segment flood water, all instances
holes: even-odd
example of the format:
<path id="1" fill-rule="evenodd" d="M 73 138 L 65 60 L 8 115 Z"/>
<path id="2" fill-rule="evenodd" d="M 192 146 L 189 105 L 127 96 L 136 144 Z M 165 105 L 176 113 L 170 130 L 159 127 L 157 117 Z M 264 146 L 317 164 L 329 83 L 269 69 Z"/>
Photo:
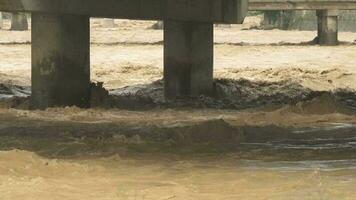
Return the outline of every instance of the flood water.
<path id="1" fill-rule="evenodd" d="M 252 135 L 246 128 L 247 134 L 245 140 L 239 144 L 237 148 L 232 151 L 215 152 L 211 150 L 186 154 L 166 152 L 161 150 L 154 152 L 136 151 L 132 153 L 129 148 L 123 151 L 118 146 L 111 155 L 103 156 L 92 152 L 91 156 L 61 157 L 59 152 L 64 149 L 54 146 L 49 140 L 36 143 L 37 139 L 27 135 L 17 139 L 17 147 L 26 147 L 24 151 L 11 149 L 9 144 L 16 145 L 11 138 L 2 135 L 2 150 L 0 154 L 0 199 L 130 199 L 134 200 L 161 199 L 279 199 L 356 199 L 356 137 L 351 136 L 356 132 L 356 127 L 351 124 L 344 124 L 336 123 L 329 126 L 320 128 L 304 128 L 292 129 L 282 137 L 279 133 L 274 136 L 272 132 L 268 138 L 257 137 L 262 129 L 250 128 L 255 131 Z M 64 146 L 72 146 L 71 151 L 83 151 L 85 145 L 80 142 L 67 141 Z M 44 153 L 46 149 L 52 149 L 50 153 Z M 303 135 L 313 133 L 310 138 Z M 100 151 L 101 146 L 96 146 L 96 150 Z"/>
<path id="2" fill-rule="evenodd" d="M 339 33 L 343 45 L 331 47 L 307 45 L 315 36 L 315 31 L 254 30 L 263 18 L 254 16 L 245 22 L 244 27 L 233 26 L 229 28 L 215 27 L 214 77 L 221 80 L 215 82 L 221 97 L 217 101 L 204 98 L 187 106 L 197 106 L 199 110 L 185 110 L 186 102 L 179 102 L 178 106 L 162 104 L 163 93 L 162 76 L 163 61 L 162 30 L 150 30 L 154 22 L 120 20 L 116 28 L 102 28 L 99 19 L 91 19 L 91 81 L 103 83 L 106 88 L 121 101 L 110 102 L 109 110 L 68 108 L 52 108 L 46 111 L 29 111 L 28 97 L 30 93 L 31 75 L 31 61 L 30 32 L 12 32 L 1 29 L 0 90 L 0 200 L 237 200 L 343 200 L 356 199 L 356 132 L 355 51 L 355 33 Z M 269 108 L 258 110 L 260 106 L 273 104 L 279 108 Z M 118 111 L 116 103 L 123 105 Z M 128 112 L 131 107 L 140 109 Z M 250 112 L 241 109 L 257 109 Z M 227 111 L 222 109 L 236 109 Z"/>

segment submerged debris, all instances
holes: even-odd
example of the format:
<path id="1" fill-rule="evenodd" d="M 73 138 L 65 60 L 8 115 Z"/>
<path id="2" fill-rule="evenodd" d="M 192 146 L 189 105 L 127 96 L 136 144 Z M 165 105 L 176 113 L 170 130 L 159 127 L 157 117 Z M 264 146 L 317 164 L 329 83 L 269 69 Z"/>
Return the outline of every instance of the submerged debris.
<path id="1" fill-rule="evenodd" d="M 100 82 L 96 83 L 91 83 L 91 107 L 97 107 L 103 104 L 108 97 L 109 95 L 108 91 L 103 87 L 103 82 Z"/>
<path id="2" fill-rule="evenodd" d="M 137 109 L 160 107 L 180 107 L 203 108 L 232 109 L 245 109 L 265 107 L 275 109 L 287 106 L 294 106 L 293 108 L 289 107 L 293 112 L 302 113 L 311 113 L 321 114 L 337 112 L 350 114 L 356 112 L 356 91 L 349 89 L 338 89 L 334 91 L 314 91 L 305 87 L 298 83 L 290 81 L 281 81 L 277 82 L 265 81 L 254 81 L 243 79 L 236 80 L 230 79 L 219 79 L 214 81 L 214 94 L 211 96 L 187 97 L 167 101 L 164 97 L 163 85 L 163 81 L 159 80 L 148 84 L 144 84 L 129 86 L 109 91 L 104 88 L 102 82 L 91 84 L 91 107 L 110 108 Z M 0 84 L 0 106 L 10 108 L 27 108 L 30 92 L 30 87 Z"/>
<path id="3" fill-rule="evenodd" d="M 0 83 L 0 100 L 2 99 L 14 97 L 28 97 L 31 93 L 31 88 L 28 86 L 21 86 L 9 84 L 4 84 Z"/>
<path id="4" fill-rule="evenodd" d="M 188 97 L 177 99 L 173 101 L 166 101 L 163 92 L 163 81 L 159 80 L 149 84 L 130 86 L 110 91 L 111 97 L 112 105 L 124 108 L 131 108 L 154 107 L 158 106 L 162 107 L 183 107 L 206 108 L 231 109 L 246 109 L 260 107 L 273 107 L 277 108 L 289 105 L 305 105 L 314 102 L 322 101 L 324 104 L 330 104 L 327 111 L 320 110 L 320 112 L 351 112 L 356 111 L 356 91 L 344 89 L 340 89 L 333 91 L 314 91 L 297 83 L 289 81 L 272 82 L 262 81 L 252 81 L 244 79 L 235 80 L 229 79 L 220 79 L 214 81 L 214 95 L 210 96 Z"/>

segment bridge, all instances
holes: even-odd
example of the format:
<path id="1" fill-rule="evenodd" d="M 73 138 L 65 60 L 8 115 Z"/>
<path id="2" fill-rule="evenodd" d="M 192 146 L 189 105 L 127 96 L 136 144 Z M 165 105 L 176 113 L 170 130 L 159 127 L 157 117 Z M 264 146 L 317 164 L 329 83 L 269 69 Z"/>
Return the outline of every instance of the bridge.
<path id="1" fill-rule="evenodd" d="M 69 106 L 90 107 L 90 40 L 89 17 L 97 17 L 151 20 L 164 20 L 165 24 L 164 33 L 164 90 L 166 99 L 173 99 L 177 97 L 204 94 L 208 95 L 212 93 L 213 87 L 213 23 L 242 23 L 247 12 L 247 0 L 0 0 L 0 11 L 15 12 L 30 12 L 32 16 L 32 55 L 31 60 L 32 64 L 32 81 L 31 107 L 35 109 L 42 109 L 53 106 Z"/>
<path id="2" fill-rule="evenodd" d="M 165 21 L 164 32 L 164 91 L 166 99 L 174 99 L 181 96 L 195 96 L 203 94 L 210 95 L 213 89 L 213 23 L 242 23 L 248 10 L 318 10 L 319 27 L 318 31 L 319 43 L 324 44 L 337 44 L 337 27 L 338 9 L 356 9 L 356 0 L 342 0 L 338 1 L 322 0 L 250 0 L 249 6 L 247 0 L 0 0 L 0 11 L 14 12 L 30 12 L 32 16 L 32 58 L 32 82 L 31 107 L 35 109 L 42 109 L 54 106 L 69 106 L 90 107 L 90 38 L 89 17 L 96 17 L 150 20 L 161 20 Z"/>
<path id="3" fill-rule="evenodd" d="M 249 0 L 249 10 L 253 10 L 257 11 L 258 10 L 262 11 L 271 10 L 356 10 L 356 0 Z"/>
<path id="4" fill-rule="evenodd" d="M 249 0 L 249 10 L 254 11 L 260 11 L 297 10 L 316 10 L 318 23 L 318 33 L 317 37 L 319 44 L 324 45 L 338 45 L 338 22 L 339 10 L 356 10 L 356 0 Z"/>

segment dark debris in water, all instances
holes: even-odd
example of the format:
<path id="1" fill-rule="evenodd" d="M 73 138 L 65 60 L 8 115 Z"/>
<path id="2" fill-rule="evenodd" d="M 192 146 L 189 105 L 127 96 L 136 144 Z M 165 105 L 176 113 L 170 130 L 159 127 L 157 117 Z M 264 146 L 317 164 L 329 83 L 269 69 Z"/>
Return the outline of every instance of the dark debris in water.
<path id="1" fill-rule="evenodd" d="M 31 93 L 31 89 L 30 86 L 21 86 L 9 84 L 4 84 L 0 83 L 0 107 L 11 108 L 28 108 L 28 100 Z"/>
<path id="2" fill-rule="evenodd" d="M 229 108 L 247 108 L 263 106 L 268 105 L 276 105 L 293 104 L 298 102 L 307 100 L 312 98 L 312 91 L 309 89 L 303 87 L 299 84 L 286 81 L 280 82 L 276 82 L 252 81 L 244 79 L 237 80 L 225 79 L 215 80 L 215 91 L 217 99 L 226 103 L 220 105 L 223 109 L 226 105 L 228 109 Z"/>
<path id="3" fill-rule="evenodd" d="M 256 108 L 271 108 L 276 109 L 288 106 L 296 106 L 291 111 L 312 114 L 324 114 L 337 112 L 351 114 L 356 113 L 356 91 L 349 89 L 339 89 L 332 91 L 315 91 L 304 87 L 298 83 L 289 81 L 272 82 L 260 81 L 254 81 L 243 79 L 236 80 L 228 79 L 219 79 L 214 81 L 214 92 L 212 96 L 186 97 L 179 98 L 175 100 L 166 101 L 164 97 L 163 88 L 163 81 L 159 80 L 148 84 L 134 85 L 108 91 L 104 88 L 102 83 L 91 84 L 92 107 L 133 109 L 148 109 L 157 107 L 178 108 L 183 107 L 196 108 L 237 109 L 238 110 Z M 20 86 L 5 84 L 0 84 L 0 104 L 4 107 L 21 107 L 21 102 L 28 103 L 28 98 L 31 92 L 30 86 Z"/>
<path id="4" fill-rule="evenodd" d="M 214 92 L 213 96 L 186 97 L 177 99 L 173 101 L 165 101 L 163 91 L 163 81 L 161 80 L 148 84 L 130 86 L 110 91 L 110 95 L 111 102 L 109 107 L 114 106 L 125 108 L 137 108 L 154 107 L 158 106 L 163 107 L 182 107 L 205 108 L 230 109 L 245 109 L 265 107 L 270 107 L 277 108 L 289 105 L 297 105 L 303 109 L 310 109 L 314 112 L 323 114 L 333 112 L 347 112 L 348 114 L 356 112 L 356 91 L 345 89 L 340 89 L 333 91 L 314 91 L 297 83 L 288 81 L 274 82 L 254 81 L 243 79 L 238 80 L 226 79 L 219 79 L 214 81 Z"/>
<path id="5" fill-rule="evenodd" d="M 4 84 L 0 83 L 0 99 L 6 98 L 17 97 L 28 97 L 31 93 L 31 88 L 28 86 L 21 86 L 8 84 Z"/>

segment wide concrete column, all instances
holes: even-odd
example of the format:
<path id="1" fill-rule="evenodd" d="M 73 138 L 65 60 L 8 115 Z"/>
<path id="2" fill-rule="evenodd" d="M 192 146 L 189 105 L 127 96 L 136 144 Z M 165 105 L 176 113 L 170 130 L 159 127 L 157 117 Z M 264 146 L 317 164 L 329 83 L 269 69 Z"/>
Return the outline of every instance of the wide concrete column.
<path id="1" fill-rule="evenodd" d="M 321 45 L 337 45 L 338 43 L 338 10 L 319 10 L 317 11 L 318 27 L 318 43 Z"/>
<path id="2" fill-rule="evenodd" d="M 89 107 L 90 103 L 90 42 L 89 17 L 76 15 L 57 15 L 33 13 L 32 16 L 32 87 L 31 106 L 35 109 L 42 109 L 54 106 L 70 106 Z"/>
<path id="3" fill-rule="evenodd" d="M 166 20 L 164 23 L 164 85 L 165 97 L 168 99 L 173 99 L 177 97 L 188 96 L 211 95 L 213 87 L 213 23 L 205 22 L 192 22 L 174 21 Z"/>

